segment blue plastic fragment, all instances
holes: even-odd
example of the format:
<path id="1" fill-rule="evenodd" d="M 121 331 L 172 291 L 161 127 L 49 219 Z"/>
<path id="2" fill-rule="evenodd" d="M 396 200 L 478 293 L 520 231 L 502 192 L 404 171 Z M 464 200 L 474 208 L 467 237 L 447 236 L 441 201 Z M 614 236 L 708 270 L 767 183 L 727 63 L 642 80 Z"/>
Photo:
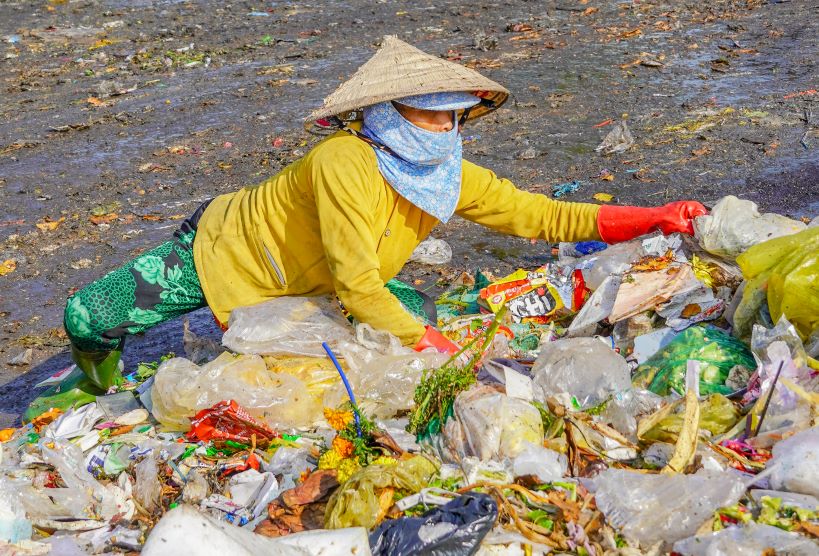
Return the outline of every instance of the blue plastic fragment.
<path id="1" fill-rule="evenodd" d="M 586 255 L 604 250 L 608 247 L 607 243 L 599 241 L 585 241 L 581 242 L 577 242 L 574 246 L 575 250 L 582 255 Z"/>
<path id="2" fill-rule="evenodd" d="M 574 181 L 556 185 L 552 186 L 552 194 L 554 198 L 559 198 L 563 196 L 574 192 L 578 190 L 582 184 L 582 182 L 578 180 L 574 180 Z"/>

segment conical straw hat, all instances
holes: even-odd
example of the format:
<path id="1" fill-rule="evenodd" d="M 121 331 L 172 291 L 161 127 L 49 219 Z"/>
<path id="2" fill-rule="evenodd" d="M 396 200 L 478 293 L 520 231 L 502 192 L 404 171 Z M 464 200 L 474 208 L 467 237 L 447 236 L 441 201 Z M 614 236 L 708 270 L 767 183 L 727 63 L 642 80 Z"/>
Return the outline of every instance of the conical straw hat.
<path id="1" fill-rule="evenodd" d="M 386 35 L 378 51 L 364 64 L 355 73 L 349 80 L 342 84 L 324 100 L 323 106 L 311 113 L 304 125 L 309 128 L 317 120 L 339 115 L 343 120 L 356 119 L 355 111 L 366 106 L 419 94 L 465 91 L 494 102 L 494 106 L 476 105 L 469 114 L 470 119 L 482 116 L 504 103 L 509 95 L 509 91 L 499 84 L 464 66 L 428 54 L 400 40 L 396 36 Z"/>

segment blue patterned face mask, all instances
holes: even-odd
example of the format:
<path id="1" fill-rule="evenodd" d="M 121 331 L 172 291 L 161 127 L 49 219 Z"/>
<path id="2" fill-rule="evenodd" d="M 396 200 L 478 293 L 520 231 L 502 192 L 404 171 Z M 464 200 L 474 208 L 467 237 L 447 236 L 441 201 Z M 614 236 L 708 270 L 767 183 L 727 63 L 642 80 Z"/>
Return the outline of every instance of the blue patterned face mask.
<path id="1" fill-rule="evenodd" d="M 442 222 L 447 222 L 454 212 L 459 199 L 461 182 L 462 143 L 452 107 L 453 129 L 447 132 L 431 132 L 412 124 L 401 115 L 389 101 L 364 108 L 362 134 L 376 142 L 388 147 L 394 154 L 375 147 L 379 169 L 386 180 L 401 196 Z M 425 107 L 438 100 L 445 106 L 447 100 L 460 100 L 458 107 L 467 107 L 478 102 L 477 97 L 460 93 L 437 93 L 434 99 L 431 94 L 408 98 L 406 104 L 412 106 L 421 103 Z M 464 100 L 464 96 L 471 97 L 474 101 Z"/>

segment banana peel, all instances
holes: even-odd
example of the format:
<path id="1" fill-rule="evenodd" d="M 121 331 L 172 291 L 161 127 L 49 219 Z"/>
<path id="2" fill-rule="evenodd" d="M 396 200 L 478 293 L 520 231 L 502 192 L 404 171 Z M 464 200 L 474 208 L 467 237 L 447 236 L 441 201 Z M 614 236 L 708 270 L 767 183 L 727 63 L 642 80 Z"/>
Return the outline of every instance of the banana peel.
<path id="1" fill-rule="evenodd" d="M 700 408 L 698 399 L 694 391 L 690 389 L 686 392 L 685 399 L 685 407 L 683 423 L 675 449 L 671 458 L 667 464 L 661 471 L 662 474 L 675 474 L 682 473 L 692 462 L 697 448 L 700 413 Z"/>

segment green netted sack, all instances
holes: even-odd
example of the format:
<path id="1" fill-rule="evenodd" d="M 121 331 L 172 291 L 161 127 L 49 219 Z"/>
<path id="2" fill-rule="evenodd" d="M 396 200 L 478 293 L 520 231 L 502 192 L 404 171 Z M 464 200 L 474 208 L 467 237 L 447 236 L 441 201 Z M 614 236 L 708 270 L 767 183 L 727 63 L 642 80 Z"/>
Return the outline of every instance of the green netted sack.
<path id="1" fill-rule="evenodd" d="M 667 345 L 639 366 L 632 380 L 634 385 L 664 396 L 669 394 L 672 390 L 682 395 L 685 391 L 685 377 L 688 359 L 700 361 L 700 391 L 701 395 L 716 394 L 727 394 L 732 391 L 725 383 L 731 369 L 738 364 L 752 370 L 756 368 L 756 363 L 749 349 L 739 340 L 717 329 L 694 325 L 678 335 Z"/>

